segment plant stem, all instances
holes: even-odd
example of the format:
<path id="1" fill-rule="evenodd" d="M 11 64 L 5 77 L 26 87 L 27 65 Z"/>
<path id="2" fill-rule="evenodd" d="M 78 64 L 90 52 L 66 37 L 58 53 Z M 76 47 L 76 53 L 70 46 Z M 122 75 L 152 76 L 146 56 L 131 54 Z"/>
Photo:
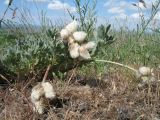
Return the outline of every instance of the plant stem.
<path id="1" fill-rule="evenodd" d="M 51 64 L 49 64 L 46 71 L 44 76 L 42 82 L 46 82 L 45 81 L 48 75 L 48 73 L 51 67 Z"/>
<path id="2" fill-rule="evenodd" d="M 7 12 L 13 1 L 14 0 L 9 0 L 9 2 L 7 8 L 6 8 L 2 17 L 0 20 L 0 28 L 1 26 L 2 22 Z"/>
<path id="3" fill-rule="evenodd" d="M 93 60 L 96 62 L 100 62 L 113 64 L 118 65 L 122 67 L 124 67 L 131 70 L 135 72 L 137 72 L 137 70 L 127 65 L 126 65 L 116 62 L 105 60 Z"/>
<path id="4" fill-rule="evenodd" d="M 147 23 L 143 26 L 142 30 L 139 35 L 139 38 L 141 38 L 142 34 L 143 34 L 147 27 L 157 14 L 159 6 L 160 6 L 160 0 L 158 1 L 157 2 L 157 3 L 154 9 L 156 10 L 152 11 L 152 13 L 149 19 L 148 21 L 147 19 Z"/>

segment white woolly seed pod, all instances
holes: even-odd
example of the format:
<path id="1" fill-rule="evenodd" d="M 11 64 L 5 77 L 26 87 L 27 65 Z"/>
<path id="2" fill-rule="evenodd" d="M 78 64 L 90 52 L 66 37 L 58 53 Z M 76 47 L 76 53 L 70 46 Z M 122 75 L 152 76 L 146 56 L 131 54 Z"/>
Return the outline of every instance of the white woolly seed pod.
<path id="1" fill-rule="evenodd" d="M 75 39 L 74 41 L 73 37 L 70 36 L 68 39 L 68 43 L 71 44 L 75 42 Z"/>
<path id="2" fill-rule="evenodd" d="M 41 97 L 42 96 L 44 95 L 44 88 L 43 88 L 41 83 L 38 83 L 37 85 L 33 87 L 31 94 L 31 100 L 34 104 L 34 102 L 39 100 Z"/>
<path id="3" fill-rule="evenodd" d="M 69 51 L 71 58 L 75 59 L 75 58 L 79 57 L 79 47 L 80 47 L 78 43 L 72 43 L 71 45 L 70 43 L 69 50 Z"/>
<path id="4" fill-rule="evenodd" d="M 85 60 L 91 59 L 91 57 L 88 50 L 83 46 L 82 46 L 80 47 L 79 48 L 79 53 L 81 58 Z"/>
<path id="5" fill-rule="evenodd" d="M 56 94 L 54 90 L 52 85 L 48 82 L 41 82 L 43 83 L 39 83 L 34 87 L 33 87 L 31 95 L 31 100 L 33 104 L 34 105 L 33 110 L 39 113 L 39 114 L 43 114 L 44 112 L 45 107 L 46 107 L 48 106 L 47 99 L 52 99 L 56 97 Z"/>
<path id="6" fill-rule="evenodd" d="M 73 21 L 66 26 L 65 28 L 68 30 L 69 34 L 72 34 L 74 32 L 78 29 L 78 22 L 74 20 L 75 21 Z"/>
<path id="7" fill-rule="evenodd" d="M 78 31 L 73 33 L 73 38 L 74 36 L 75 41 L 79 42 L 83 42 L 85 39 L 87 35 L 88 34 L 83 31 Z"/>
<path id="8" fill-rule="evenodd" d="M 31 102 L 32 102 L 34 106 L 33 105 L 33 110 L 39 113 L 39 114 L 43 114 L 44 112 L 44 107 L 43 98 L 42 98 L 44 95 L 44 88 L 43 88 L 41 83 L 38 83 L 37 85 L 33 87 L 31 94 Z"/>
<path id="9" fill-rule="evenodd" d="M 144 67 L 140 67 L 137 72 L 137 77 L 139 78 L 143 76 L 148 76 L 155 75 L 152 73 L 153 71 L 151 68 L 143 66 Z"/>
<path id="10" fill-rule="evenodd" d="M 144 76 L 146 76 L 151 75 L 152 71 L 149 67 L 143 67 L 145 66 L 139 68 L 139 73 Z"/>
<path id="11" fill-rule="evenodd" d="M 91 49 L 95 48 L 96 44 L 95 42 L 91 41 L 83 45 L 87 50 L 91 50 Z"/>
<path id="12" fill-rule="evenodd" d="M 63 39 L 67 39 L 69 37 L 69 33 L 67 29 L 62 29 L 60 32 L 61 38 Z"/>
<path id="13" fill-rule="evenodd" d="M 45 107 L 45 103 L 44 103 L 43 99 L 38 100 L 40 101 L 35 101 L 34 104 L 34 108 L 33 109 L 34 111 L 40 113 L 38 114 L 43 114 L 44 112 Z"/>
<path id="14" fill-rule="evenodd" d="M 50 85 L 52 84 L 48 82 L 44 82 L 43 84 L 42 82 L 42 86 L 44 90 L 45 97 L 51 99 L 55 98 L 56 96 L 56 94 L 52 85 Z"/>

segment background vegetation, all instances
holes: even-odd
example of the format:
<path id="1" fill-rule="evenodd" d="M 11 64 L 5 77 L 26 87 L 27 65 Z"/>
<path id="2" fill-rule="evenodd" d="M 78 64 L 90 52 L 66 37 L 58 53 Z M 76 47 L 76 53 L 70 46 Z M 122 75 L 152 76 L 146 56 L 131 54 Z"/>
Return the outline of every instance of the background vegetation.
<path id="1" fill-rule="evenodd" d="M 141 23 L 137 25 L 137 29 L 130 30 L 125 26 L 118 30 L 115 29 L 108 23 L 103 24 L 96 28 L 97 17 L 95 7 L 97 1 L 92 2 L 89 0 L 82 4 L 81 0 L 75 0 L 75 5 L 77 9 L 77 14 L 74 15 L 68 11 L 68 12 L 72 19 L 75 19 L 81 23 L 79 30 L 83 30 L 88 33 L 87 40 L 93 40 L 98 44 L 92 55 L 93 61 L 83 61 L 79 63 L 76 61 L 70 58 L 67 46 L 63 43 L 59 33 L 60 31 L 66 24 L 60 25 L 54 25 L 42 11 L 41 13 L 40 26 L 36 26 L 29 21 L 33 20 L 29 13 L 19 10 L 20 15 L 18 19 L 19 23 L 18 25 L 12 21 L 2 20 L 6 24 L 0 28 L 0 80 L 9 82 L 9 86 L 5 84 L 5 92 L 3 91 L 2 98 L 6 100 L 2 106 L 1 104 L 1 115 L 4 119 L 8 119 L 15 114 L 15 119 L 27 119 L 27 116 L 38 119 L 40 115 L 34 115 L 29 106 L 29 95 L 30 89 L 36 81 L 41 81 L 45 70 L 48 65 L 52 63 L 52 67 L 48 79 L 54 79 L 53 83 L 61 99 L 69 101 L 65 104 L 62 100 L 60 103 L 64 105 L 56 110 L 51 109 L 49 115 L 50 115 L 48 119 L 90 119 L 117 119 L 121 120 L 132 119 L 147 119 L 160 118 L 160 106 L 159 102 L 160 98 L 159 93 L 159 83 L 139 89 L 138 86 L 139 82 L 130 71 L 109 64 L 93 62 L 96 59 L 110 60 L 129 65 L 136 69 L 142 66 L 148 66 L 154 69 L 157 81 L 159 79 L 160 65 L 160 34 L 158 30 L 150 30 L 150 23 L 154 18 L 158 11 L 160 2 L 159 0 L 153 4 L 150 18 L 146 19 L 144 15 L 141 19 Z M 17 112 L 9 108 L 17 103 L 15 99 L 18 93 L 18 98 L 27 102 L 28 106 L 26 107 L 24 103 L 21 103 L 15 107 Z M 9 109 L 11 116 L 6 115 L 2 108 Z M 84 88 L 84 85 L 89 85 L 92 89 Z M 79 104 L 84 104 L 81 109 L 79 110 Z M 28 110 L 24 116 L 23 113 L 26 108 Z M 14 99 L 9 105 L 10 98 Z M 8 97 L 6 90 L 10 95 Z M 25 108 L 21 111 L 19 108 Z M 13 91 L 9 91 L 12 87 Z M 84 92 L 89 91 L 88 94 Z M 70 104 L 74 101 L 73 105 Z M 65 108 L 66 105 L 69 109 Z M 82 112 L 79 111 L 83 108 Z M 91 102 L 85 102 L 86 100 Z M 79 84 L 77 85 L 77 80 Z"/>

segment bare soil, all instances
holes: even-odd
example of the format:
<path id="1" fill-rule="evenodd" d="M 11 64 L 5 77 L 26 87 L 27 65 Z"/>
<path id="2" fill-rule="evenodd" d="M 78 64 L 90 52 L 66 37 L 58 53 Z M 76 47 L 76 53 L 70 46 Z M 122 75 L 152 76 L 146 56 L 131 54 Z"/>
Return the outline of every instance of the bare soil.
<path id="1" fill-rule="evenodd" d="M 121 72 L 116 72 L 106 74 L 101 78 L 90 77 L 88 78 L 80 76 L 76 76 L 68 77 L 70 79 L 64 80 L 50 80 L 52 83 L 57 93 L 57 98 L 50 102 L 50 107 L 47 108 L 45 114 L 39 115 L 33 112 L 32 108 L 32 104 L 30 100 L 30 95 L 32 87 L 37 83 L 36 80 L 15 83 L 0 90 L 0 116 L 1 120 L 160 120 L 160 84 L 158 81 L 153 83 L 148 83 L 140 87 L 137 86 L 142 82 L 137 80 L 130 74 L 126 75 L 125 73 Z M 156 71 L 157 81 L 160 75 L 160 71 Z M 27 82 L 29 84 L 26 86 Z"/>

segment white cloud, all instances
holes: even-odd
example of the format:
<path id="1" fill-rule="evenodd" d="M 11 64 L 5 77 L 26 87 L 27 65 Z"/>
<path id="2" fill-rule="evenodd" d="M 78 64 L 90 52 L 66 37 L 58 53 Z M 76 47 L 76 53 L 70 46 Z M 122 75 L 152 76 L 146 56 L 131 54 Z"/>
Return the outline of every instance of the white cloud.
<path id="1" fill-rule="evenodd" d="M 129 16 L 136 19 L 140 18 L 141 14 L 139 13 L 134 13 Z"/>
<path id="2" fill-rule="evenodd" d="M 52 1 L 52 2 L 48 4 L 48 8 L 50 9 L 57 10 L 66 10 L 64 11 L 69 10 L 71 12 L 75 12 L 76 10 L 76 8 L 72 6 L 71 6 L 67 3 L 62 3 L 62 2 L 58 0 L 56 0 Z"/>
<path id="3" fill-rule="evenodd" d="M 122 8 L 123 7 L 128 6 L 129 3 L 125 1 L 120 1 L 119 4 Z"/>
<path id="4" fill-rule="evenodd" d="M 123 13 L 124 15 L 126 8 L 128 8 L 129 4 L 129 2 L 122 0 L 123 1 L 115 0 L 108 0 L 108 1 L 104 3 L 104 5 L 108 10 L 109 13 L 120 14 L 121 14 Z"/>
<path id="5" fill-rule="evenodd" d="M 5 0 L 4 3 L 5 4 L 9 5 L 7 4 L 9 4 L 9 0 Z"/>
<path id="6" fill-rule="evenodd" d="M 122 10 L 123 8 L 123 11 L 138 11 L 138 8 L 135 6 L 133 6 L 133 2 L 135 4 L 144 11 L 151 10 L 152 6 L 153 5 L 151 4 L 156 2 L 156 0 L 145 0 L 146 8 L 144 6 L 141 2 L 125 1 L 126 0 L 106 0 L 108 1 L 104 3 L 104 6 L 108 9 L 112 9 L 108 11 L 112 11 L 113 7 L 115 9 L 116 6 L 118 9 L 116 9 L 121 11 L 118 13 L 123 13 L 121 12 Z"/>
<path id="7" fill-rule="evenodd" d="M 140 22 L 140 18 L 144 13 L 144 18 L 147 19 L 149 18 L 151 9 L 152 7 L 152 3 L 156 3 L 154 2 L 158 0 L 144 0 L 146 4 L 146 9 L 142 3 L 138 2 L 138 0 L 107 0 L 106 1 L 104 4 L 104 6 L 109 14 L 109 19 L 110 23 L 112 23 L 116 26 L 124 25 L 125 24 L 131 28 L 136 28 L 136 24 L 139 24 Z M 154 21 L 154 23 L 158 23 L 160 26 L 160 12 L 155 16 Z M 137 8 L 137 7 L 132 4 L 134 3 L 142 9 L 142 11 Z"/>
<path id="8" fill-rule="evenodd" d="M 128 17 L 125 13 L 121 13 L 116 17 L 122 19 L 126 19 Z"/>
<path id="9" fill-rule="evenodd" d="M 116 0 L 108 0 L 108 1 L 104 3 L 105 8 L 106 7 L 109 7 L 113 5 L 114 4 Z"/>
<path id="10" fill-rule="evenodd" d="M 125 11 L 123 8 L 119 7 L 115 7 L 111 8 L 107 11 L 110 13 L 124 13 Z"/>
<path id="11" fill-rule="evenodd" d="M 105 8 L 106 7 L 109 7 L 110 8 L 114 6 L 119 7 L 123 7 L 127 6 L 129 2 L 116 0 L 108 0 L 108 1 L 104 3 Z"/>

